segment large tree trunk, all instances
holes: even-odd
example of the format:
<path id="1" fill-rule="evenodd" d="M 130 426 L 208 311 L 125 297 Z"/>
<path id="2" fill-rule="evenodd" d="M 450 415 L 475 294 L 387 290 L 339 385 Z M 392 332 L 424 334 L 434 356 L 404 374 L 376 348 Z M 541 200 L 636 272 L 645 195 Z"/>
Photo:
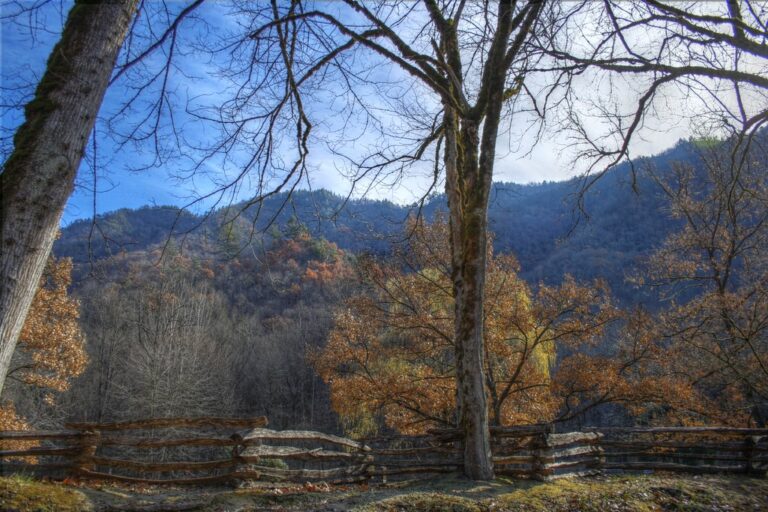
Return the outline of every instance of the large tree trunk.
<path id="1" fill-rule="evenodd" d="M 469 203 L 460 228 L 463 235 L 460 249 L 454 252 L 454 287 L 456 292 L 455 309 L 457 321 L 455 327 L 458 395 L 459 399 L 459 425 L 464 434 L 464 469 L 467 476 L 476 480 L 491 480 L 494 476 L 491 454 L 487 400 L 485 389 L 484 318 L 484 298 L 486 258 L 486 211 L 474 197 Z"/>
<path id="2" fill-rule="evenodd" d="M 479 132 L 478 124 L 471 121 L 460 122 L 454 110 L 446 106 L 445 126 L 446 140 L 445 160 L 446 170 L 446 190 L 449 204 L 452 260 L 452 278 L 455 301 L 455 344 L 458 426 L 463 433 L 464 471 L 467 477 L 477 480 L 491 480 L 494 476 L 491 454 L 484 369 L 484 331 L 483 320 L 487 233 L 487 202 L 490 186 L 490 176 L 482 176 L 478 162 Z"/>
<path id="3" fill-rule="evenodd" d="M 482 75 L 482 84 L 476 106 L 472 108 L 462 107 L 463 96 L 458 85 L 462 80 L 461 50 L 453 25 L 447 22 L 441 27 L 443 59 L 451 69 L 449 95 L 443 98 L 444 157 L 451 237 L 453 291 L 455 299 L 455 345 L 458 425 L 464 435 L 464 473 L 470 478 L 477 480 L 493 479 L 494 473 L 491 450 L 487 401 L 485 386 L 484 321 L 484 296 L 487 249 L 487 211 L 495 158 L 495 150 L 507 76 L 512 60 L 537 18 L 541 4 L 529 4 L 527 12 L 515 42 L 509 41 L 513 26 L 512 16 L 515 2 L 501 0 L 498 4 L 498 22 Z"/>
<path id="4" fill-rule="evenodd" d="M 116 0 L 101 2 L 78 1 L 71 9 L 60 40 L 50 55 L 46 70 L 33 98 L 25 107 L 25 121 L 15 135 L 13 152 L 4 165 L 0 182 L 0 393 L 8 372 L 10 361 L 55 237 L 65 205 L 73 189 L 76 174 L 105 92 L 116 59 L 138 0 Z"/>

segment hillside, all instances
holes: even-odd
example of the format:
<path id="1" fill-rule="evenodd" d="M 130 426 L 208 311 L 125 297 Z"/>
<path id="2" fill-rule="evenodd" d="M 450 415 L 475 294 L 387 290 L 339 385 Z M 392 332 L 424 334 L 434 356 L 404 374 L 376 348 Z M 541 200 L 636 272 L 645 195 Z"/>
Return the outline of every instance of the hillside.
<path id="1" fill-rule="evenodd" d="M 663 171 L 674 161 L 693 162 L 695 147 L 682 142 L 666 153 L 636 162 L 637 180 L 634 189 L 631 168 L 626 163 L 611 171 L 585 193 L 583 210 L 578 207 L 577 200 L 583 184 L 577 180 L 526 185 L 495 183 L 488 214 L 497 252 L 513 252 L 521 263 L 521 275 L 530 282 L 559 283 L 566 272 L 581 280 L 606 279 L 617 297 L 624 303 L 640 303 L 644 297 L 625 281 L 647 253 L 667 236 L 673 227 L 665 211 L 665 201 L 643 170 L 648 165 Z M 135 210 L 124 209 L 98 216 L 93 234 L 90 220 L 77 221 L 64 228 L 55 248 L 56 256 L 73 258 L 77 265 L 123 252 L 143 251 L 165 243 L 170 233 L 175 245 L 183 250 L 200 251 L 225 258 L 248 240 L 261 241 L 264 231 L 273 233 L 294 218 L 308 227 L 312 235 L 324 238 L 353 253 L 385 253 L 405 220 L 415 209 L 385 201 L 362 199 L 348 201 L 326 190 L 296 192 L 287 202 L 284 194 L 267 199 L 256 220 L 256 209 L 247 209 L 231 226 L 223 222 L 231 212 L 240 212 L 242 204 L 219 210 L 205 218 L 170 207 L 146 207 Z M 438 194 L 425 205 L 424 212 L 428 217 L 445 208 L 444 196 Z M 274 218 L 273 226 L 265 225 Z"/>

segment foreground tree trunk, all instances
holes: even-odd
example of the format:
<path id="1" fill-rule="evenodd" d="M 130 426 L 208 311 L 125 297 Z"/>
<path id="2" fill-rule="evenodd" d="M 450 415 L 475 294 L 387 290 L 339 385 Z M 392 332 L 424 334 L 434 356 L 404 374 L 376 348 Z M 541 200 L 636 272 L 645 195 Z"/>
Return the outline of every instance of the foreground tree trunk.
<path id="1" fill-rule="evenodd" d="M 479 122 L 471 119 L 459 119 L 455 110 L 446 105 L 445 125 L 446 143 L 445 157 L 446 177 L 446 190 L 449 207 L 453 289 L 455 300 L 455 326 L 458 425 L 464 435 L 464 473 L 474 480 L 491 480 L 494 476 L 490 440 L 487 400 L 485 388 L 484 301 L 487 248 L 487 208 L 492 178 L 493 161 L 487 162 L 488 150 L 493 160 L 498 122 L 486 120 L 483 126 L 483 141 L 492 136 L 489 149 L 481 143 Z"/>
<path id="2" fill-rule="evenodd" d="M 454 99 L 443 102 L 444 114 L 443 125 L 445 140 L 444 159 L 451 234 L 452 276 L 455 301 L 455 327 L 458 425 L 464 436 L 464 473 L 470 478 L 477 480 L 491 480 L 494 474 L 490 442 L 489 419 L 485 386 L 484 305 L 487 235 L 487 211 L 495 160 L 496 144 L 505 94 L 504 89 L 513 52 L 507 50 L 514 23 L 519 24 L 520 30 L 513 47 L 517 47 L 532 30 L 542 4 L 532 4 L 513 22 L 513 5 L 507 1 L 500 1 L 498 8 L 498 22 L 483 73 L 481 89 L 476 105 L 471 108 L 455 108 L 463 102 L 453 87 Z M 462 82 L 460 45 L 450 25 L 443 32 L 444 59 L 451 67 L 457 81 Z"/>
<path id="3" fill-rule="evenodd" d="M 59 42 L 51 52 L 46 69 L 33 98 L 25 107 L 25 121 L 15 135 L 13 152 L 5 163 L 0 178 L 0 361 L 0 393 L 7 375 L 11 358 L 54 240 L 65 205 L 73 189 L 75 177 L 111 75 L 114 64 L 137 5 L 137 0 L 94 2 L 79 1 L 72 7 Z"/>

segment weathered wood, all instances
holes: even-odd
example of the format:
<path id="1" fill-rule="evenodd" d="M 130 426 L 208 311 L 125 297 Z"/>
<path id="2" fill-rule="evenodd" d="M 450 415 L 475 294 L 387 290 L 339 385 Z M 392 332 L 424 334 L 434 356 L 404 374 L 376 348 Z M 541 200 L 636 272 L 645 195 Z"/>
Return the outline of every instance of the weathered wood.
<path id="1" fill-rule="evenodd" d="M 234 446 L 242 443 L 240 441 L 229 438 L 199 437 L 168 439 L 159 439 L 128 436 L 104 436 L 101 441 L 101 446 L 129 446 L 135 448 L 157 448 L 183 446 Z"/>
<path id="2" fill-rule="evenodd" d="M 199 462 L 168 462 L 156 463 L 136 461 L 103 457 L 92 456 L 86 461 L 92 465 L 132 469 L 137 471 L 156 472 L 189 471 L 198 471 L 234 467 L 237 463 L 235 460 L 229 459 Z"/>
<path id="3" fill-rule="evenodd" d="M 36 440 L 59 439 L 76 439 L 82 436 L 82 432 L 73 430 L 63 430 L 61 431 L 0 431 L 0 440 Z"/>
<path id="4" fill-rule="evenodd" d="M 461 450 L 453 447 L 441 446 L 426 446 L 428 447 L 404 448 L 385 449 L 381 448 L 372 448 L 370 453 L 375 456 L 402 456 L 441 453 L 460 454 Z"/>
<path id="5" fill-rule="evenodd" d="M 556 449 L 551 451 L 551 456 L 555 458 L 565 458 L 578 455 L 590 454 L 594 456 L 598 456 L 603 453 L 603 450 L 598 446 L 590 444 L 585 446 L 576 446 L 569 448 Z"/>
<path id="6" fill-rule="evenodd" d="M 257 447 L 249 447 L 240 454 L 241 458 L 256 462 L 260 459 L 269 458 L 311 460 L 373 460 L 373 456 L 361 451 L 355 452 L 343 452 L 326 450 L 319 448 L 311 449 L 282 446 L 261 445 Z"/>
<path id="7" fill-rule="evenodd" d="M 233 480 L 261 480 L 266 474 L 260 471 L 235 471 L 218 475 L 198 477 L 172 478 L 164 479 L 133 477 L 86 470 L 82 470 L 78 473 L 85 477 L 96 479 L 118 481 L 133 484 L 168 485 L 189 485 L 200 486 L 205 485 L 218 484 Z M 367 480 L 369 476 L 361 475 L 352 475 L 339 478 L 326 480 L 329 484 L 361 482 Z"/>
<path id="8" fill-rule="evenodd" d="M 602 466 L 606 469 L 652 470 L 677 472 L 706 473 L 725 473 L 739 471 L 743 468 L 739 466 L 691 465 L 670 463 L 650 462 L 616 462 L 612 463 L 607 463 Z"/>
<path id="9" fill-rule="evenodd" d="M 361 481 L 369 477 L 408 474 L 450 473 L 461 469 L 463 461 L 460 450 L 450 444 L 437 441 L 448 437 L 443 429 L 443 436 L 393 436 L 392 445 L 373 448 L 362 442 L 313 431 L 279 431 L 257 428 L 238 432 L 228 438 L 209 436 L 163 439 L 118 435 L 99 437 L 100 432 L 54 431 L 0 433 L 10 440 L 58 439 L 78 441 L 78 446 L 33 448 L 0 452 L 0 457 L 45 456 L 72 456 L 75 469 L 81 473 L 97 473 L 94 468 L 122 468 L 138 472 L 163 473 L 178 471 L 210 472 L 228 469 L 225 474 L 175 479 L 139 478 L 104 474 L 103 478 L 120 479 L 127 482 L 196 484 L 215 483 L 230 479 L 258 479 L 270 481 L 304 481 L 309 480 L 340 481 Z M 768 453 L 768 446 L 759 444 L 765 437 L 747 437 L 744 433 L 762 429 L 736 429 L 728 427 L 664 427 L 615 429 L 615 436 L 654 432 L 667 435 L 657 441 L 648 437 L 642 440 L 622 439 L 605 440 L 602 433 L 593 431 L 556 434 L 540 426 L 494 427 L 494 433 L 511 442 L 495 444 L 493 462 L 500 475 L 537 478 L 543 480 L 581 474 L 593 474 L 598 469 L 655 470 L 680 471 L 699 473 L 744 471 L 762 473 L 763 455 Z M 98 446 L 122 446 L 145 449 L 185 446 L 233 446 L 232 458 L 223 460 L 154 463 L 95 456 Z M 283 469 L 258 465 L 265 459 L 348 462 L 353 465 L 328 469 Z M 674 440 L 674 435 L 721 433 L 736 432 L 744 441 L 703 442 Z M 158 425 L 157 420 L 111 424 L 116 431 L 151 424 Z M 212 418 L 189 420 L 208 427 Z M 621 456 L 636 458 L 630 462 L 620 461 Z M 326 443 L 339 446 L 335 448 L 322 447 Z M 160 419 L 166 425 L 175 419 Z M 737 463 L 733 465 L 713 464 L 718 462 Z M 263 443 L 276 440 L 275 445 Z"/>
<path id="10" fill-rule="evenodd" d="M 553 430 L 553 426 L 548 424 L 542 425 L 501 426 L 490 426 L 490 434 L 495 437 L 523 437 L 545 433 L 551 433 Z M 460 431 L 454 428 L 441 428 L 437 429 L 432 429 L 427 432 L 441 437 L 446 436 L 459 436 Z"/>
<path id="11" fill-rule="evenodd" d="M 594 432 L 571 432 L 573 433 L 553 434 L 546 434 L 545 439 L 546 445 L 550 447 L 558 447 L 576 443 L 589 444 L 594 444 L 600 442 L 602 434 Z"/>
<path id="12" fill-rule="evenodd" d="M 555 462 L 547 463 L 544 467 L 549 470 L 554 470 L 577 466 L 594 466 L 599 464 L 599 460 L 593 457 L 583 457 L 575 459 L 569 459 Z"/>
<path id="13" fill-rule="evenodd" d="M 173 485 L 207 485 L 229 481 L 234 478 L 239 478 L 239 473 L 229 473 L 218 475 L 188 478 L 181 478 L 161 479 L 151 478 L 131 477 L 122 475 L 110 474 L 80 468 L 77 472 L 82 476 L 95 479 L 108 480 L 138 484 L 138 483 L 158 485 L 172 484 Z"/>
<path id="14" fill-rule="evenodd" d="M 356 441 L 350 439 L 328 434 L 312 431 L 303 431 L 289 430 L 279 431 L 257 428 L 244 433 L 239 433 L 242 437 L 242 443 L 247 446 L 257 444 L 263 441 L 285 440 L 325 442 L 364 451 L 371 451 L 370 447 Z"/>
<path id="15" fill-rule="evenodd" d="M 82 451 L 80 446 L 74 446 L 76 447 L 57 448 L 41 447 L 37 447 L 15 450 L 6 450 L 0 451 L 0 458 L 11 457 L 34 456 L 73 456 L 78 454 Z"/>
<path id="16" fill-rule="evenodd" d="M 376 465 L 385 466 L 390 468 L 417 466 L 448 466 L 453 467 L 462 464 L 462 459 L 458 456 L 450 459 L 415 459 L 376 461 Z"/>
<path id="17" fill-rule="evenodd" d="M 730 451 L 736 451 L 741 452 L 744 446 L 742 442 L 724 443 L 695 443 L 689 442 L 651 441 L 629 441 L 625 440 L 619 441 L 608 441 L 604 440 L 600 442 L 600 446 L 611 448 L 649 449 L 658 448 L 693 448 L 705 450 Z M 762 448 L 762 450 L 768 451 L 768 448 Z"/>
<path id="18" fill-rule="evenodd" d="M 200 427 L 235 428 L 254 428 L 266 426 L 268 422 L 267 418 L 262 416 L 254 418 L 225 418 L 211 417 L 189 418 L 163 418 L 107 423 L 64 423 L 68 429 L 98 431 L 106 431 L 129 430 L 159 428 L 189 428 Z"/>
<path id="19" fill-rule="evenodd" d="M 652 434 L 667 433 L 690 434 L 713 434 L 736 435 L 768 435 L 768 428 L 747 428 L 725 427 L 587 427 L 582 429 L 583 432 L 614 433 L 645 433 Z"/>
<path id="20" fill-rule="evenodd" d="M 536 461 L 537 457 L 533 455 L 508 455 L 506 456 L 501 456 L 493 457 L 493 462 L 500 465 L 507 464 L 521 464 L 532 463 Z"/>
<path id="21" fill-rule="evenodd" d="M 664 458 L 672 458 L 698 460 L 711 460 L 734 461 L 743 462 L 749 460 L 744 456 L 721 455 L 709 453 L 690 453 L 668 452 L 655 452 L 644 450 L 640 451 L 634 451 L 612 452 L 606 451 L 604 454 L 606 458 L 627 457 Z"/>
<path id="22" fill-rule="evenodd" d="M 77 456 L 73 461 L 73 467 L 77 468 L 78 471 L 86 471 L 94 469 L 90 459 L 94 457 L 98 448 L 100 440 L 100 432 L 95 432 L 87 431 L 80 439 L 79 452 Z"/>
<path id="23" fill-rule="evenodd" d="M 585 469 L 587 470 L 574 471 L 570 471 L 563 473 L 556 473 L 547 475 L 546 480 L 550 481 L 553 480 L 567 478 L 572 478 L 592 476 L 597 476 L 602 474 L 604 472 L 600 469 Z"/>
<path id="24" fill-rule="evenodd" d="M 762 437 L 754 436 L 749 436 L 744 439 L 743 457 L 745 460 L 744 469 L 744 473 L 748 475 L 752 475 L 765 474 L 766 470 L 763 468 L 758 468 L 758 462 L 755 456 L 756 448 Z"/>
<path id="25" fill-rule="evenodd" d="M 425 465 L 418 466 L 414 465 L 399 467 L 387 465 L 378 469 L 376 466 L 372 466 L 367 473 L 370 476 L 389 476 L 402 474 L 423 473 L 450 473 L 458 471 L 462 466 L 458 464 L 451 465 L 439 465 L 435 466 Z"/>
<path id="26" fill-rule="evenodd" d="M 362 464 L 328 469 L 283 469 L 253 465 L 249 466 L 247 471 L 259 475 L 259 478 L 267 477 L 279 480 L 296 480 L 300 481 L 307 480 L 325 480 L 353 475 L 360 475 L 365 474 L 369 464 Z"/>
<path id="27" fill-rule="evenodd" d="M 522 448 L 516 449 L 514 448 L 502 450 L 493 450 L 494 455 L 498 457 L 515 456 L 531 456 L 534 451 L 526 447 L 527 448 Z"/>

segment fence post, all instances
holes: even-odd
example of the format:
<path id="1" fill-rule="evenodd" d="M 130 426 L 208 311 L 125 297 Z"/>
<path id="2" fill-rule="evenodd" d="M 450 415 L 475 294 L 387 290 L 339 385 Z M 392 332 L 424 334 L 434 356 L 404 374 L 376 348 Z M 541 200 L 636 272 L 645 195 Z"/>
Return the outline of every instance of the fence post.
<path id="1" fill-rule="evenodd" d="M 533 463 L 533 470 L 532 477 L 537 480 L 544 481 L 550 480 L 552 471 L 548 466 L 553 461 L 553 452 L 549 442 L 549 434 L 546 432 L 542 432 L 538 437 L 533 453 L 534 460 Z"/>
<path id="2" fill-rule="evenodd" d="M 743 455 L 745 459 L 745 466 L 744 470 L 745 474 L 753 476 L 763 476 L 766 470 L 755 467 L 754 461 L 755 455 L 755 448 L 762 438 L 759 436 L 746 436 L 744 442 Z"/>
<path id="3" fill-rule="evenodd" d="M 233 482 L 232 485 L 239 487 L 244 479 L 236 475 L 238 474 L 243 465 L 241 455 L 242 452 L 245 447 L 243 443 L 243 436 L 237 432 L 230 436 L 231 440 L 238 443 L 232 446 L 231 454 L 233 462 L 233 465 L 230 471 L 230 475 L 234 473 L 236 476 L 232 478 Z"/>
<path id="4" fill-rule="evenodd" d="M 81 473 L 85 474 L 94 470 L 94 466 L 92 460 L 100 444 L 101 432 L 98 430 L 88 430 L 83 432 L 79 442 L 80 450 L 74 461 L 74 469 L 76 473 Z"/>
<path id="5" fill-rule="evenodd" d="M 595 467 L 599 474 L 603 474 L 605 470 L 604 466 L 606 460 L 605 456 L 605 452 L 602 446 L 602 439 L 604 436 L 604 434 L 599 432 L 594 432 L 595 436 L 594 450 L 595 454 Z"/>
<path id="6" fill-rule="evenodd" d="M 365 444 L 361 438 L 360 443 L 359 451 L 362 457 L 363 466 L 362 468 L 361 475 L 365 480 L 366 484 L 369 483 L 372 478 L 371 472 L 371 468 L 375 468 L 375 458 L 371 453 L 371 448 Z M 354 461 L 351 463 L 354 464 Z"/>

